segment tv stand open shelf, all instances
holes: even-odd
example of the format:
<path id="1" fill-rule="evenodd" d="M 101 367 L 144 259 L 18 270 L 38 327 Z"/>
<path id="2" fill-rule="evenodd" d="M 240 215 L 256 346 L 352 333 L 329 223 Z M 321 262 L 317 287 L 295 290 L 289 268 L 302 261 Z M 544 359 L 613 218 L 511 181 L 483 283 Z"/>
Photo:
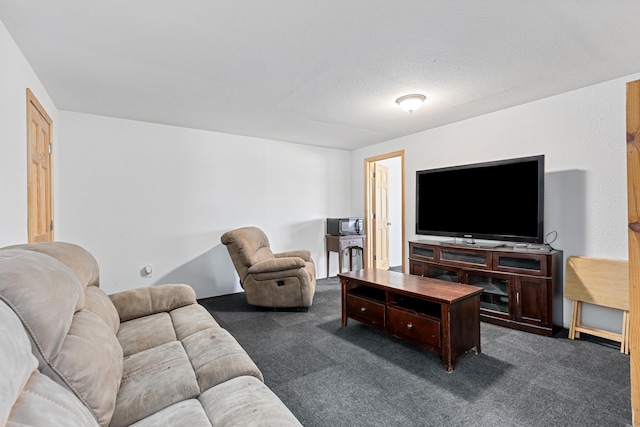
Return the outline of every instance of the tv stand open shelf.
<path id="1" fill-rule="evenodd" d="M 480 317 L 483 321 L 520 330 L 548 336 L 554 335 L 560 327 L 554 327 L 553 303 L 554 296 L 559 300 L 557 305 L 561 314 L 562 288 L 561 284 L 563 258 L 562 251 L 552 250 L 521 249 L 508 246 L 488 247 L 422 240 L 409 242 L 409 273 L 415 275 L 477 286 L 485 289 L 480 297 Z M 562 325 L 562 314 L 557 317 L 557 324 Z"/>

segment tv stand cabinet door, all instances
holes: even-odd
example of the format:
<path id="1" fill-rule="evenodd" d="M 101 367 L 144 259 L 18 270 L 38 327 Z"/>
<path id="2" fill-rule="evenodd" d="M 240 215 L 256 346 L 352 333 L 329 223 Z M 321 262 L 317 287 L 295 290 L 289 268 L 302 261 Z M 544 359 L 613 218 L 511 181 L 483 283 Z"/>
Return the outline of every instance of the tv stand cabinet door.
<path id="1" fill-rule="evenodd" d="M 514 280 L 512 275 L 479 271 L 469 271 L 465 273 L 465 283 L 471 285 L 483 288 L 484 290 L 480 297 L 480 308 L 481 312 L 490 316 L 505 319 L 512 319 L 514 310 L 512 301 L 515 301 L 515 297 Z"/>
<path id="2" fill-rule="evenodd" d="M 409 273 L 413 275 L 422 276 L 420 277 L 425 277 L 426 270 L 426 266 L 424 262 L 422 261 L 418 261 L 411 259 L 409 261 Z"/>
<path id="3" fill-rule="evenodd" d="M 550 279 L 522 276 L 516 276 L 514 289 L 516 301 L 515 308 L 515 320 L 521 322 L 543 327 L 552 327 L 549 317 L 552 302 L 549 290 L 550 286 Z"/>
<path id="4" fill-rule="evenodd" d="M 503 252 L 497 251 L 493 253 L 493 267 L 494 271 L 498 271 L 516 274 L 550 277 L 552 275 L 551 266 L 548 262 L 549 257 L 545 254 L 535 253 L 529 253 Z"/>

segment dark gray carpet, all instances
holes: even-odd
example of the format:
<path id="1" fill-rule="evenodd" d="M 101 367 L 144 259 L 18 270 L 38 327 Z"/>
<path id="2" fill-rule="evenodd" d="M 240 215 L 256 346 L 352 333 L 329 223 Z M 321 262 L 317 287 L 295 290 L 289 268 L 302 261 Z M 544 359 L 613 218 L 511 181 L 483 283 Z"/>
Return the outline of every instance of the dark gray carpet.
<path id="1" fill-rule="evenodd" d="M 341 327 L 340 285 L 336 278 L 319 279 L 313 306 L 307 310 L 276 311 L 248 306 L 243 293 L 203 299 L 199 301 L 241 344 L 263 372 L 266 384 L 276 393 L 305 426 L 627 426 L 631 424 L 629 356 L 620 353 L 618 346 L 608 341 L 586 336 L 579 340 L 567 340 L 565 331 L 552 338 L 539 336 L 485 323 L 481 324 L 481 354 L 468 353 L 458 359 L 454 373 L 446 373 L 439 355 L 411 345 L 349 319 L 347 327 Z"/>

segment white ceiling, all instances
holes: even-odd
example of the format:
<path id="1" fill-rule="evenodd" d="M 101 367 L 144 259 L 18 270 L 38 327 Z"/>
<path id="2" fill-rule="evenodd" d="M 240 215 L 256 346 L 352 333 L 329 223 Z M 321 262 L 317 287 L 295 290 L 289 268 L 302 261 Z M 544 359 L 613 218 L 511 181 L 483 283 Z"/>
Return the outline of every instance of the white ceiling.
<path id="1" fill-rule="evenodd" d="M 369 145 L 640 71 L 640 0 L 431 0 L 111 0 L 107 1 L 47 0 L 0 0 L 0 18 L 48 91 L 59 109 L 349 150 Z M 409 115 L 394 104 L 399 96 L 418 92 L 429 97 L 421 109 Z"/>

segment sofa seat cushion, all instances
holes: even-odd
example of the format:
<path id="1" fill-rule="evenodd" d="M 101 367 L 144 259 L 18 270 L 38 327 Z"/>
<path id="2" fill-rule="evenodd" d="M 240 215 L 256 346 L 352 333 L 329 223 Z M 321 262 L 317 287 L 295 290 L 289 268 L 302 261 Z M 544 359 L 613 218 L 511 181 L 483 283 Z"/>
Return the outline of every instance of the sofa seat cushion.
<path id="1" fill-rule="evenodd" d="M 177 339 L 182 340 L 187 337 L 202 330 L 212 328 L 220 328 L 219 325 L 207 310 L 202 306 L 196 303 L 187 306 L 175 309 L 170 312 L 174 327 Z"/>
<path id="2" fill-rule="evenodd" d="M 183 426 L 200 427 L 210 426 L 211 424 L 207 415 L 199 400 L 195 398 L 182 401 L 168 407 L 158 412 L 131 425 L 131 427 L 171 427 L 183 425 Z"/>
<path id="3" fill-rule="evenodd" d="M 186 306 L 174 309 L 168 312 L 162 312 L 135 318 L 121 323 L 117 335 L 123 350 L 124 356 L 126 356 L 158 346 L 176 340 L 181 340 L 204 329 L 213 328 L 220 328 L 219 324 L 212 317 L 203 307 L 196 303 L 192 303 Z"/>
<path id="4" fill-rule="evenodd" d="M 263 382 L 263 375 L 250 357 L 231 334 L 220 326 L 204 307 L 196 303 L 191 305 L 172 310 L 170 313 L 177 338 L 182 342 L 196 373 L 200 387 L 202 391 L 235 377 L 245 375 L 253 376 Z"/>
<path id="5" fill-rule="evenodd" d="M 134 319 L 121 323 L 117 336 L 122 348 L 125 357 L 177 340 L 171 317 L 168 313 L 158 313 L 151 315 Z"/>
<path id="6" fill-rule="evenodd" d="M 294 426 L 298 427 L 302 425 L 291 412 L 266 385 L 254 377 L 238 377 L 211 388 L 202 394 L 199 398 L 182 401 L 170 406 L 135 423 L 130 427 L 172 427 L 177 425 L 192 426 L 205 426 L 280 427 Z"/>
<path id="7" fill-rule="evenodd" d="M 130 320 L 121 324 L 117 336 L 125 357 L 148 351 L 168 343 L 179 341 L 184 349 L 193 368 L 201 390 L 206 389 L 229 379 L 242 375 L 254 376 L 262 381 L 264 376 L 236 339 L 218 324 L 204 307 L 196 303 L 175 309 L 167 313 L 158 313 Z"/>
<path id="8" fill-rule="evenodd" d="M 253 361 L 228 331 L 219 327 L 206 329 L 191 335 L 181 341 L 195 371 L 201 391 L 205 391 L 209 388 L 236 377 L 246 375 L 253 376 L 263 382 L 262 374 Z"/>
<path id="9" fill-rule="evenodd" d="M 266 385 L 254 377 L 248 376 L 242 376 L 227 381 L 204 392 L 199 398 L 182 401 L 170 406 L 135 423 L 130 427 L 172 427 L 177 425 L 224 427 L 231 426 L 254 427 L 283 427 L 292 426 L 301 427 L 300 423 L 284 404 L 280 400 Z"/>
<path id="10" fill-rule="evenodd" d="M 116 406 L 111 422 L 111 426 L 126 426 L 180 401 L 197 397 L 201 392 L 192 366 L 182 345 L 179 341 L 174 341 L 129 356 L 124 359 L 123 374 L 120 390 L 117 397 Z"/>
<path id="11" fill-rule="evenodd" d="M 302 426 L 296 418 L 275 394 L 263 383 L 254 377 L 242 376 L 230 380 L 208 390 L 201 394 L 199 399 L 207 414 L 212 426 L 227 426 L 262 427 L 271 426 L 275 427 Z M 257 418 L 256 414 L 260 414 Z"/>
<path id="12" fill-rule="evenodd" d="M 137 422 L 169 407 L 178 410 L 182 401 L 195 398 L 208 389 L 240 376 L 253 376 L 260 382 L 264 379 L 262 373 L 238 342 L 216 322 L 204 307 L 196 303 L 163 312 L 132 319 L 121 324 L 117 336 L 125 355 L 122 381 L 112 422 L 112 426 L 125 425 Z"/>

